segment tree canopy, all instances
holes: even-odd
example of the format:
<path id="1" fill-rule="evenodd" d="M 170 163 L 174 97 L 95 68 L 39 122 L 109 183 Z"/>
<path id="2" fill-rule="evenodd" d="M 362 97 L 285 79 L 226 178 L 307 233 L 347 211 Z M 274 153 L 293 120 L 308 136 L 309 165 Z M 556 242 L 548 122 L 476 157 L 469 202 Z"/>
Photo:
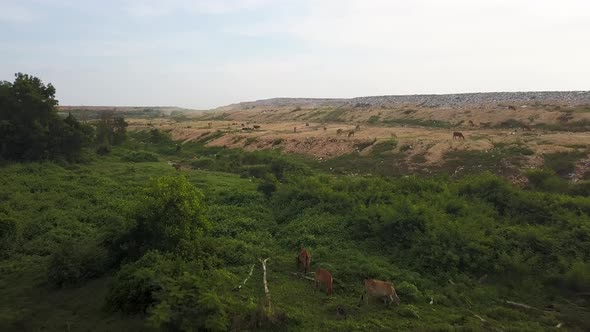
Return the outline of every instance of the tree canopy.
<path id="1" fill-rule="evenodd" d="M 46 85 L 38 78 L 27 74 L 16 73 L 14 82 L 0 81 L 0 159 L 23 160 L 55 159 L 57 158 L 76 159 L 84 145 L 90 141 L 92 136 L 92 128 L 81 124 L 71 115 L 64 120 L 58 115 L 57 110 L 58 101 L 55 97 L 56 89 L 51 83 Z"/>

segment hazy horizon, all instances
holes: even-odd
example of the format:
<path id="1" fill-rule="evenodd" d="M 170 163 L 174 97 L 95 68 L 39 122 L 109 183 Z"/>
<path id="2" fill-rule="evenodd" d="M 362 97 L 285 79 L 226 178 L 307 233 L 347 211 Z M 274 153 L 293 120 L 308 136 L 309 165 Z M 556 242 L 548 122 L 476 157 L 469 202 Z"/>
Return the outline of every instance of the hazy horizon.
<path id="1" fill-rule="evenodd" d="M 331 0 L 276 1 L 266 0 L 175 0 L 166 2 L 131 0 L 81 3 L 73 0 L 0 1 L 0 80 L 12 81 L 14 72 L 30 73 L 56 85 L 60 105 L 117 106 L 175 106 L 196 109 L 209 109 L 239 102 L 275 98 L 349 98 L 367 96 L 466 93 L 544 91 L 587 91 L 590 68 L 587 63 L 590 56 L 590 3 L 582 0 L 563 1 L 493 0 L 476 2 L 464 0 L 441 1 Z"/>

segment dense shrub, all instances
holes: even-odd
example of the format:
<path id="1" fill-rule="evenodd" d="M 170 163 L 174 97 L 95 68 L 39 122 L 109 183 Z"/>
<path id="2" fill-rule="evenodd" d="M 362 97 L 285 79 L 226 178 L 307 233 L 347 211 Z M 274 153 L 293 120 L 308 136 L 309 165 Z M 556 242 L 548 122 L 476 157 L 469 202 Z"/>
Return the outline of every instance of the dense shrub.
<path id="1" fill-rule="evenodd" d="M 574 262 L 565 276 L 565 282 L 567 287 L 573 291 L 586 292 L 590 291 L 590 263 L 586 262 Z"/>
<path id="2" fill-rule="evenodd" d="M 169 255 L 161 254 L 157 252 L 147 252 L 141 259 L 134 263 L 128 264 L 122 267 L 115 277 L 109 289 L 106 299 L 105 308 L 110 311 L 121 311 L 129 314 L 142 313 L 146 313 L 148 308 L 156 302 L 155 296 L 155 292 L 161 290 L 162 286 L 162 279 L 173 276 L 178 274 L 182 262 L 173 256 Z"/>
<path id="3" fill-rule="evenodd" d="M 414 302 L 418 301 L 422 297 L 421 293 L 415 285 L 405 281 L 403 281 L 396 285 L 395 288 L 396 292 L 400 298 L 404 302 Z"/>
<path id="4" fill-rule="evenodd" d="M 11 251 L 15 244 L 17 237 L 17 224 L 16 220 L 9 218 L 0 216 L 0 257 L 7 256 Z"/>
<path id="5" fill-rule="evenodd" d="M 109 290 L 106 300 L 105 306 L 108 311 L 119 311 L 129 314 L 143 313 L 148 315 L 148 321 L 153 327 L 179 331 L 192 331 L 197 330 L 224 331 L 228 330 L 230 322 L 227 310 L 229 298 L 218 294 L 229 292 L 225 285 L 235 282 L 229 274 L 215 271 L 205 271 L 198 262 L 184 261 L 178 257 L 171 254 L 162 254 L 152 250 L 136 262 L 124 266 L 116 276 Z"/>
<path id="6" fill-rule="evenodd" d="M 91 243 L 74 243 L 70 242 L 62 245 L 52 254 L 48 270 L 48 279 L 50 283 L 56 287 L 61 287 L 75 285 L 79 284 L 89 279 L 97 277 L 103 274 L 107 267 L 107 253 L 105 249 Z"/>
<path id="7" fill-rule="evenodd" d="M 187 254 L 194 249 L 196 245 L 194 241 L 204 234 L 211 226 L 204 216 L 203 194 L 182 176 L 164 177 L 152 180 L 145 190 L 143 197 L 135 209 L 134 216 L 136 224 L 121 240 L 128 247 L 130 256 L 139 256 L 150 248 Z"/>
<path id="8" fill-rule="evenodd" d="M 121 159 L 126 162 L 156 162 L 159 160 L 157 154 L 147 151 L 130 151 L 130 152 L 124 155 Z"/>
<path id="9" fill-rule="evenodd" d="M 16 73 L 14 82 L 0 81 L 0 159 L 21 160 L 60 159 L 75 160 L 79 158 L 82 148 L 91 142 L 94 134 L 92 128 L 79 122 L 70 114 L 66 119 L 62 119 L 57 113 L 57 106 L 58 102 L 55 98 L 56 89 L 50 84 L 45 85 L 39 78 L 21 73 Z"/>

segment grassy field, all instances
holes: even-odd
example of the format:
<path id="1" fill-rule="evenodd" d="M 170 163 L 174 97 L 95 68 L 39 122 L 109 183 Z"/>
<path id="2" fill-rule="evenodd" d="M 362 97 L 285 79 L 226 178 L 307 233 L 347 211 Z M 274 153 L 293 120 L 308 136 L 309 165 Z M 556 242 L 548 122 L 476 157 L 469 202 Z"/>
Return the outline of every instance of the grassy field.
<path id="1" fill-rule="evenodd" d="M 246 152 L 190 143 L 179 145 L 160 132 L 132 134 L 127 141 L 104 156 L 89 153 L 84 163 L 73 164 L 48 162 L 4 163 L 0 169 L 0 249 L 0 331 L 103 331 L 194 330 L 191 319 L 225 321 L 220 329 L 314 331 L 381 331 L 404 330 L 433 331 L 530 331 L 555 330 L 559 323 L 564 330 L 581 331 L 590 329 L 589 273 L 590 233 L 590 200 L 572 188 L 561 186 L 559 194 L 543 187 L 522 190 L 488 174 L 460 180 L 345 175 L 356 172 L 378 174 L 380 162 L 395 163 L 397 142 L 393 140 L 378 144 L 369 156 L 347 156 L 323 164 L 275 151 Z M 92 262 L 106 250 L 110 259 L 109 240 L 123 234 L 134 218 L 151 180 L 162 177 L 183 178 L 204 194 L 205 218 L 213 225 L 201 242 L 214 244 L 208 252 L 212 259 L 210 275 L 221 275 L 226 284 L 213 286 L 208 290 L 224 307 L 224 315 L 191 317 L 191 308 L 173 307 L 174 292 L 161 288 L 145 312 L 130 314 L 109 310 L 106 300 L 125 266 L 134 264 L 132 260 L 114 261 L 91 274 L 80 274 L 75 254 L 64 263 L 73 270 L 64 284 L 55 285 L 55 261 L 64 246 L 73 244 L 75 248 L 91 248 Z M 312 267 L 323 266 L 334 274 L 336 295 L 328 297 L 297 271 L 294 260 L 301 245 L 312 251 Z M 365 276 L 394 281 L 402 304 L 386 306 L 374 298 L 367 305 L 357 306 Z M 260 258 L 266 258 L 273 313 L 269 321 L 259 317 L 264 294 Z M 528 150 L 498 145 L 498 152 L 511 157 L 530 154 Z M 231 290 L 245 279 L 254 264 L 253 275 L 240 291 Z M 152 309 L 166 300 L 171 307 L 189 311 Z M 533 307 L 528 309 L 508 305 L 506 300 L 525 303 Z M 180 268 L 181 273 L 170 279 L 190 275 L 189 268 Z M 176 171 L 169 163 L 180 163 L 181 171 Z M 204 258 L 193 256 L 187 262 L 199 262 Z M 404 170 L 384 175 L 403 175 Z M 175 280 L 152 280 L 164 284 Z M 154 323 L 165 319 L 164 325 Z"/>

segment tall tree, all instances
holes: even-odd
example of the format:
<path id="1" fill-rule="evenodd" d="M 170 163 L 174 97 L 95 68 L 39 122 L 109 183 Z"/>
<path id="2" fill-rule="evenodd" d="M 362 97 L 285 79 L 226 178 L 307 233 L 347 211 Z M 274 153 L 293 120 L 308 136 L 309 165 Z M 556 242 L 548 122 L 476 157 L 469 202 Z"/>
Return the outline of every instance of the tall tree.
<path id="1" fill-rule="evenodd" d="M 18 72 L 13 83 L 6 81 L 0 82 L 0 159 L 29 160 L 46 159 L 60 157 L 71 159 L 78 155 L 88 136 L 92 133 L 70 116 L 68 122 L 61 119 L 57 113 L 58 100 L 54 97 L 56 90 L 52 84 L 45 85 L 39 78 Z"/>

